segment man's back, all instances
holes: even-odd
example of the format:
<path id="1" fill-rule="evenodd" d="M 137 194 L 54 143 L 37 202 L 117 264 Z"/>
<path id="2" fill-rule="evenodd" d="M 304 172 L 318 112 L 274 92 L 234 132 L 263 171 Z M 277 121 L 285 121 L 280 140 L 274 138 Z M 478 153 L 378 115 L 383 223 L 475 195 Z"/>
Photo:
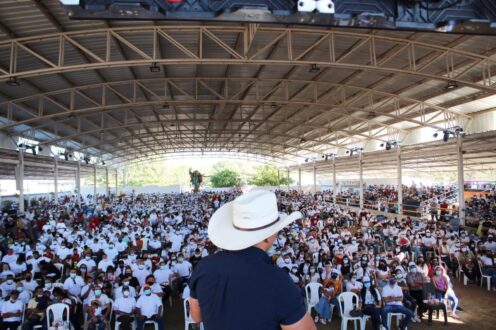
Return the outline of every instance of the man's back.
<path id="1" fill-rule="evenodd" d="M 199 300 L 200 304 L 202 317 L 206 330 L 235 330 L 279 330 L 281 324 L 287 325 L 296 323 L 305 316 L 305 310 L 300 292 L 295 286 L 286 272 L 273 266 L 267 254 L 260 249 L 253 247 L 244 250 L 231 252 L 221 252 L 206 258 L 199 262 L 190 280 L 191 297 Z"/>

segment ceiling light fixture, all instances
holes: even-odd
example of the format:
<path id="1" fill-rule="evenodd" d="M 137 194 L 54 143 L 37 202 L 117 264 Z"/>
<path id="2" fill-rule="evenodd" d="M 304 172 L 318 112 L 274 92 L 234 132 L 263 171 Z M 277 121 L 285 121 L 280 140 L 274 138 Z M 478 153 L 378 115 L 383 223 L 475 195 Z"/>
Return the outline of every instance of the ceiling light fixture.
<path id="1" fill-rule="evenodd" d="M 448 90 L 452 90 L 459 87 L 458 86 L 458 85 L 456 81 L 449 80 L 446 86 L 447 91 Z"/>
<path id="2" fill-rule="evenodd" d="M 153 63 L 152 66 L 149 67 L 150 71 L 151 72 L 153 73 L 157 73 L 161 71 L 160 65 L 159 67 L 156 63 Z"/>
<path id="3" fill-rule="evenodd" d="M 318 64 L 311 64 L 309 71 L 309 73 L 317 73 L 321 70 L 320 69 L 317 65 Z"/>
<path id="4" fill-rule="evenodd" d="M 6 81 L 6 84 L 11 87 L 18 87 L 20 86 L 20 82 L 18 81 L 16 77 L 10 77 L 9 80 Z"/>

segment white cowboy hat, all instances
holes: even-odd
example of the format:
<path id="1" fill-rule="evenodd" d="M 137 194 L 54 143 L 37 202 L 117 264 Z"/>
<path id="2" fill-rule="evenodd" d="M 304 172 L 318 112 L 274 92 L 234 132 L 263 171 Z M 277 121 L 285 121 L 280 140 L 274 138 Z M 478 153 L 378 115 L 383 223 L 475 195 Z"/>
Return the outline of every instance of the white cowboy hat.
<path id="1" fill-rule="evenodd" d="M 294 212 L 289 215 L 278 214 L 277 205 L 277 201 L 274 193 L 261 190 L 247 193 L 224 205 L 214 213 L 209 223 L 208 230 L 208 234 L 211 241 L 218 247 L 223 249 L 232 251 L 245 249 L 262 241 L 285 227 L 297 219 L 301 218 L 301 212 Z"/>

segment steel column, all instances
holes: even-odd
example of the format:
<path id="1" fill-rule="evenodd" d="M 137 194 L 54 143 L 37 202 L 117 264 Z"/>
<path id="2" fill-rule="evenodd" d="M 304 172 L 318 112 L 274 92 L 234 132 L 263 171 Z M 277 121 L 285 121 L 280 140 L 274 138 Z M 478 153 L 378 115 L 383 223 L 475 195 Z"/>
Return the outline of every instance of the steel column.
<path id="1" fill-rule="evenodd" d="M 118 193 L 118 171 L 116 168 L 115 173 L 115 194 L 117 197 Z"/>
<path id="2" fill-rule="evenodd" d="M 364 189 L 363 172 L 363 168 L 362 153 L 360 153 L 358 158 L 359 160 L 359 175 L 360 185 L 359 189 L 360 207 L 362 210 L 364 206 Z"/>
<path id="3" fill-rule="evenodd" d="M 80 163 L 78 160 L 77 164 L 76 175 L 76 188 L 77 192 L 76 197 L 76 203 L 79 205 L 81 205 L 81 190 L 80 192 L 81 187 L 80 174 Z"/>
<path id="4" fill-rule="evenodd" d="M 19 157 L 18 172 L 18 177 L 19 199 L 19 212 L 24 214 L 25 210 L 24 197 L 24 151 L 20 149 L 18 153 Z"/>
<path id="5" fill-rule="evenodd" d="M 290 189 L 290 170 L 288 166 L 287 173 L 287 186 L 289 192 Z"/>
<path id="6" fill-rule="evenodd" d="M 299 166 L 298 169 L 298 181 L 299 191 L 301 194 L 302 190 L 302 183 L 301 178 L 302 180 L 301 170 L 301 166 Z"/>
<path id="7" fill-rule="evenodd" d="M 463 155 L 463 137 L 460 133 L 457 138 L 457 167 L 458 195 L 459 213 L 460 225 L 465 226 L 465 208 L 464 187 L 464 173 L 463 162 L 464 164 Z"/>
<path id="8" fill-rule="evenodd" d="M 54 201 L 55 205 L 58 205 L 59 203 L 58 184 L 58 159 L 59 155 L 54 155 Z"/>
<path id="9" fill-rule="evenodd" d="M 93 183 L 94 187 L 93 198 L 96 205 L 97 188 L 96 170 L 96 166 L 94 163 L 93 170 Z"/>
<path id="10" fill-rule="evenodd" d="M 337 202 L 337 188 L 336 171 L 335 156 L 333 156 L 333 164 L 332 162 L 333 170 L 333 201 L 335 205 Z"/>
<path id="11" fill-rule="evenodd" d="M 106 187 L 105 194 L 108 196 L 110 196 L 109 182 L 109 178 L 108 167 L 105 167 L 105 176 L 106 180 L 105 181 Z"/>
<path id="12" fill-rule="evenodd" d="M 398 204 L 398 213 L 400 216 L 403 212 L 403 204 L 402 183 L 402 168 L 401 153 L 401 149 L 399 145 L 397 148 L 397 184 Z"/>
<path id="13" fill-rule="evenodd" d="M 313 192 L 316 193 L 317 191 L 317 182 L 316 175 L 317 177 L 316 168 L 316 163 L 314 159 L 313 164 Z"/>

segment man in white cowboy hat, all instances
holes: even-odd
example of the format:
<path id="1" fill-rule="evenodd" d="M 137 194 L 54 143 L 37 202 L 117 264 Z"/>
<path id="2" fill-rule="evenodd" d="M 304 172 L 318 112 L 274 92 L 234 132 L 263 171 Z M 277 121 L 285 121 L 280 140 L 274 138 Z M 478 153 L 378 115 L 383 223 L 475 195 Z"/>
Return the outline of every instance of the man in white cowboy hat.
<path id="1" fill-rule="evenodd" d="M 251 191 L 224 205 L 215 212 L 211 219 L 208 229 L 209 238 L 218 247 L 225 250 L 205 258 L 199 262 L 189 281 L 191 316 L 198 323 L 203 322 L 205 330 L 316 330 L 315 325 L 304 307 L 300 290 L 297 289 L 287 272 L 273 265 L 266 252 L 274 244 L 278 231 L 302 216 L 298 211 L 288 215 L 278 214 L 276 197 L 274 193 L 263 191 Z"/>

